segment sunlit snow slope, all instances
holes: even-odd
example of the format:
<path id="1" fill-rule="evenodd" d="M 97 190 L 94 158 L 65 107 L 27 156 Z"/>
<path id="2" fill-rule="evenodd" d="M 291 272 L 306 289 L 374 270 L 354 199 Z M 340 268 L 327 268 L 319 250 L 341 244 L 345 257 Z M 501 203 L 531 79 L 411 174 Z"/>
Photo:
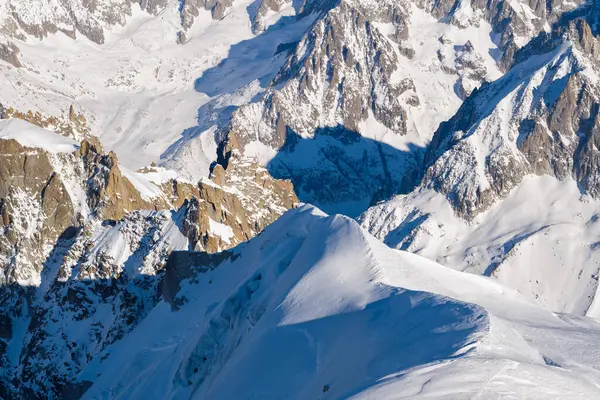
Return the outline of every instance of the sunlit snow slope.
<path id="1" fill-rule="evenodd" d="M 289 212 L 253 240 L 234 249 L 217 268 L 200 262 L 190 268 L 186 264 L 170 265 L 166 276 L 173 276 L 173 268 L 188 272 L 192 278 L 179 282 L 166 279 L 170 302 L 162 301 L 130 335 L 106 350 L 106 354 L 91 360 L 78 379 L 93 383 L 83 398 L 263 399 L 412 398 L 540 398 L 586 399 L 600 397 L 599 324 L 591 319 L 553 314 L 524 300 L 522 296 L 487 278 L 454 271 L 415 255 L 390 249 L 362 230 L 355 221 L 339 216 L 327 216 L 308 206 Z"/>

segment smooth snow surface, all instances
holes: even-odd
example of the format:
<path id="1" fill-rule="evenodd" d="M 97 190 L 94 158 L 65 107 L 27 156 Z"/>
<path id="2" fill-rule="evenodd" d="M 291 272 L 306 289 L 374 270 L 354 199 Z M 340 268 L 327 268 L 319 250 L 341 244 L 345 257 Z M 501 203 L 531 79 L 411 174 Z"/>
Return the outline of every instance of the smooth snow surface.
<path id="1" fill-rule="evenodd" d="M 477 274 L 491 275 L 504 284 L 518 290 L 533 301 L 555 311 L 587 315 L 599 319 L 600 311 L 597 297 L 600 256 L 598 242 L 600 231 L 597 201 L 582 195 L 574 180 L 559 181 L 549 176 L 528 177 L 506 198 L 468 223 L 456 216 L 444 196 L 430 190 L 420 190 L 374 207 L 361 217 L 362 225 L 390 246 L 414 252 L 452 268 Z"/>
<path id="2" fill-rule="evenodd" d="M 328 216 L 307 205 L 287 213 L 255 239 L 234 249 L 232 257 L 214 269 L 196 270 L 194 279 L 180 283 L 178 308 L 162 301 L 131 334 L 107 350 L 108 356 L 91 360 L 79 379 L 95 382 L 83 397 L 90 399 L 121 399 L 132 398 L 159 399 L 337 399 L 341 398 L 372 399 L 423 398 L 469 399 L 521 398 L 534 399 L 588 399 L 600 397 L 600 324 L 591 319 L 554 314 L 525 300 L 521 295 L 488 278 L 454 271 L 416 255 L 390 249 L 365 232 L 353 220 L 339 216 Z"/>
<path id="3" fill-rule="evenodd" d="M 0 120 L 0 139 L 13 139 L 17 141 L 22 145 L 26 147 L 36 148 L 40 148 L 51 153 L 70 153 L 78 149 L 78 143 L 71 139 L 47 130 L 20 119 L 9 119 L 7 120 Z"/>

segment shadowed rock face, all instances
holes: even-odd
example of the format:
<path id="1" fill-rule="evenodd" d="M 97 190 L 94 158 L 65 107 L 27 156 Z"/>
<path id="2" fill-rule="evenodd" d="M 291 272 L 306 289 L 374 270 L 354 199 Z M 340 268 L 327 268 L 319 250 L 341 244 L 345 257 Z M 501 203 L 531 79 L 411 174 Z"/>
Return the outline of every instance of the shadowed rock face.
<path id="1" fill-rule="evenodd" d="M 358 212 L 329 208 L 337 202 L 361 203 L 363 208 L 396 190 L 408 190 L 414 186 L 417 176 L 418 154 L 404 154 L 383 143 L 362 137 L 363 133 L 372 134 L 365 126 L 370 119 L 377 125 L 389 130 L 391 135 L 406 135 L 407 113 L 402 103 L 408 98 L 418 103 L 413 82 L 409 79 L 394 80 L 393 76 L 400 63 L 393 43 L 381 34 L 371 21 L 392 23 L 400 37 L 405 28 L 402 8 L 389 5 L 380 9 L 355 6 L 342 2 L 322 16 L 304 36 L 279 72 L 269 84 L 266 93 L 260 101 L 242 106 L 233 113 L 226 135 L 226 143 L 222 148 L 221 160 L 225 160 L 233 150 L 238 150 L 242 155 L 255 156 L 249 148 L 255 148 L 256 142 L 278 154 L 266 166 L 275 177 L 293 180 L 302 201 L 313 202 L 331 212 Z M 342 149 L 347 146 L 355 146 L 348 156 Z M 340 188 L 343 192 L 336 192 L 333 187 Z"/>
<path id="2" fill-rule="evenodd" d="M 199 274 L 212 270 L 216 268 L 225 261 L 238 259 L 239 255 L 235 253 L 235 249 L 214 254 L 196 251 L 176 251 L 172 252 L 167 260 L 165 267 L 165 277 L 161 284 L 162 295 L 165 301 L 171 304 L 172 309 L 176 311 L 186 299 L 178 298 L 177 295 L 180 289 L 180 285 L 183 280 L 193 278 Z"/>
<path id="3" fill-rule="evenodd" d="M 278 149 L 285 144 L 287 128 L 305 137 L 311 136 L 318 127 L 340 124 L 350 130 L 359 131 L 359 125 L 368 118 L 370 110 L 377 120 L 399 135 L 406 134 L 406 113 L 399 103 L 398 97 L 411 88 L 410 82 L 392 82 L 391 76 L 398 66 L 398 59 L 391 45 L 359 10 L 342 3 L 316 24 L 308 35 L 298 44 L 297 49 L 274 79 L 263 101 L 242 107 L 233 114 L 230 131 L 231 141 L 242 149 L 256 137 L 265 145 Z"/>
<path id="4" fill-rule="evenodd" d="M 41 265 L 32 265 L 28 268 L 20 268 L 20 264 L 39 263 L 43 256 L 43 247 L 49 244 L 69 226 L 74 224 L 75 211 L 61 178 L 54 170 L 47 153 L 22 146 L 16 140 L 0 140 L 0 154 L 2 154 L 2 162 L 0 168 L 0 200 L 2 211 L 0 227 L 4 234 L 0 238 L 0 253 L 2 257 L 3 282 L 28 281 L 41 271 Z"/>

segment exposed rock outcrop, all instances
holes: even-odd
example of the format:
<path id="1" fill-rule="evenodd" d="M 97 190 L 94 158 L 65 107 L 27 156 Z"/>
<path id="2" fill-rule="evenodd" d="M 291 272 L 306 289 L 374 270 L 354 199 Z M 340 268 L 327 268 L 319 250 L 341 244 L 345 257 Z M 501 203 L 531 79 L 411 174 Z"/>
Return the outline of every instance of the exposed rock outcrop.
<path id="1" fill-rule="evenodd" d="M 17 46 L 10 42 L 6 43 L 0 43 L 0 59 L 8 63 L 17 68 L 20 68 L 22 65 L 18 57 L 20 52 Z"/>
<path id="2" fill-rule="evenodd" d="M 120 170 L 116 154 L 112 152 L 105 154 L 101 144 L 95 139 L 84 139 L 76 155 L 81 158 L 87 174 L 88 200 L 91 209 L 96 211 L 101 219 L 119 220 L 130 211 L 139 210 L 152 210 L 168 208 L 168 204 L 160 197 L 150 201 L 143 198 L 141 194 L 128 179 L 123 176 Z"/>
<path id="3" fill-rule="evenodd" d="M 60 176 L 53 167 L 48 153 L 23 146 L 14 139 L 0 141 L 0 152 L 2 159 L 0 166 L 0 201 L 2 208 L 0 247 L 3 274 L 0 278 L 5 283 L 24 282 L 35 282 L 41 271 L 45 248 L 52 243 L 67 227 L 78 224 L 75 220 L 75 207 L 70 200 L 67 189 Z"/>
<path id="4" fill-rule="evenodd" d="M 391 135 L 406 135 L 407 113 L 403 105 L 407 101 L 419 102 L 411 79 L 395 80 L 394 76 L 399 64 L 398 56 L 391 43 L 366 16 L 371 12 L 378 21 L 405 21 L 393 7 L 376 10 L 360 6 L 354 7 L 343 2 L 323 16 L 302 39 L 272 82 L 261 101 L 240 107 L 232 116 L 223 153 L 223 160 L 234 149 L 247 156 L 262 156 L 253 152 L 257 143 L 278 153 L 267 165 L 267 169 L 277 178 L 291 179 L 304 201 L 313 202 L 328 211 L 340 212 L 329 207 L 342 201 L 355 204 L 358 210 L 398 190 L 408 190 L 415 184 L 418 155 L 404 154 L 382 143 L 363 137 L 367 126 L 380 126 Z M 354 145 L 357 151 L 347 152 L 341 149 Z"/>
<path id="5" fill-rule="evenodd" d="M 194 249 L 215 253 L 234 246 L 251 238 L 297 202 L 290 183 L 273 179 L 264 168 L 255 163 L 232 157 L 227 170 L 217 166 L 211 179 L 195 184 L 173 179 L 154 185 L 155 194 L 146 193 L 124 174 L 113 152 L 106 153 L 97 139 L 89 137 L 79 144 L 15 119 L 0 122 L 24 130 L 15 134 L 5 129 L 2 135 L 19 137 L 26 142 L 39 141 L 42 147 L 28 147 L 14 139 L 0 138 L 0 280 L 0 383 L 0 394 L 4 397 L 35 397 L 37 393 L 51 393 L 58 397 L 81 396 L 89 385 L 74 379 L 92 357 L 104 354 L 107 348 L 134 328 L 161 298 L 165 263 L 172 251 Z M 137 180 L 146 179 L 141 171 L 133 176 Z M 150 167 L 144 172 L 157 174 L 161 171 Z M 16 347 L 9 356 L 6 349 L 9 345 Z M 82 327 L 83 337 L 73 325 Z"/>

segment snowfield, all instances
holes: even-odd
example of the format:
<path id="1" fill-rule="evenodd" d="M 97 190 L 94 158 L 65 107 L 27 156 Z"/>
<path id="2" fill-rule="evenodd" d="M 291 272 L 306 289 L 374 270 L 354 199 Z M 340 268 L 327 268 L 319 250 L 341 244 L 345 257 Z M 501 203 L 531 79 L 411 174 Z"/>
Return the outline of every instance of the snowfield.
<path id="1" fill-rule="evenodd" d="M 452 270 L 416 255 L 390 249 L 361 229 L 355 221 L 341 216 L 328 216 L 308 205 L 288 212 L 256 238 L 232 250 L 230 257 L 215 268 L 199 265 L 192 269 L 194 277 L 179 284 L 179 290 L 171 303 L 162 301 L 131 334 L 108 349 L 109 356 L 92 360 L 78 378 L 93 383 L 83 397 L 88 399 L 163 398 L 227 399 L 338 398 L 372 399 L 425 398 L 470 399 L 521 398 L 534 399 L 588 399 L 600 397 L 600 324 L 592 319 L 552 313 L 527 301 L 520 294 L 488 278 Z"/>
<path id="2" fill-rule="evenodd" d="M 296 42 L 315 18 L 307 18 L 295 23 L 281 23 L 263 34 L 260 41 L 253 41 L 249 11 L 252 2 L 248 0 L 236 1 L 222 20 L 214 21 L 208 11 L 201 9 L 192 28 L 186 33 L 187 39 L 185 45 L 177 44 L 177 34 L 181 28 L 178 0 L 168 0 L 163 11 L 155 16 L 142 11 L 135 3 L 124 27 L 118 25 L 106 30 L 105 44 L 99 45 L 80 35 L 74 40 L 61 33 L 51 34 L 43 40 L 32 38 L 18 44 L 24 69 L 0 65 L 0 103 L 23 112 L 31 111 L 58 117 L 66 116 L 71 105 L 85 116 L 92 133 L 100 138 L 106 148 L 116 153 L 124 166 L 133 170 L 161 161 L 166 167 L 178 170 L 180 176 L 195 180 L 208 176 L 209 166 L 216 159 L 215 114 L 247 102 L 265 90 L 258 82 L 268 82 L 277 72 L 285 60 L 284 54 L 276 55 L 278 44 Z M 272 14 L 266 23 L 276 21 L 291 11 L 286 8 Z M 205 76 L 207 72 L 222 62 L 221 69 Z"/>
<path id="3" fill-rule="evenodd" d="M 531 300 L 553 311 L 571 313 L 599 318 L 600 314 L 597 294 L 598 288 L 599 248 L 597 244 L 599 232 L 598 201 L 586 196 L 582 196 L 576 183 L 572 180 L 561 182 L 549 176 L 528 177 L 503 201 L 492 206 L 490 210 L 477 216 L 472 222 L 466 222 L 456 216 L 444 196 L 432 190 L 420 190 L 405 196 L 400 196 L 372 208 L 360 218 L 361 224 L 373 234 L 390 246 L 419 254 L 454 269 L 471 273 L 492 276 L 503 284 L 515 289 Z"/>
<path id="4" fill-rule="evenodd" d="M 11 139 L 15 140 L 23 146 L 33 148 L 40 148 L 51 153 L 72 153 L 79 147 L 79 143 L 67 137 L 59 135 L 20 119 L 11 119 L 7 120 L 0 120 L 0 139 L 6 140 Z"/>

